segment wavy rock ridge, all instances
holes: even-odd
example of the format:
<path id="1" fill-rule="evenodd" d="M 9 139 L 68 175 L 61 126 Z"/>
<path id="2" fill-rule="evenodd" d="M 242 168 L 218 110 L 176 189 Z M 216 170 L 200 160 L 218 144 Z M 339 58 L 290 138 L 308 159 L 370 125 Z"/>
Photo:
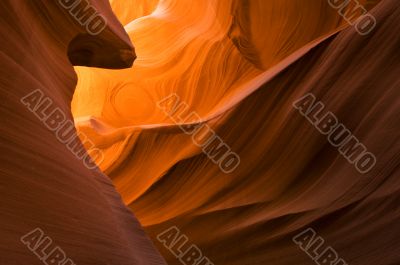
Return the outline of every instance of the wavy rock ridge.
<path id="1" fill-rule="evenodd" d="M 176 226 L 215 264 L 312 264 L 312 260 L 291 241 L 294 235 L 311 226 L 350 264 L 399 264 L 399 211 L 395 204 L 399 197 L 398 166 L 399 162 L 398 121 L 399 108 L 398 93 L 399 48 L 398 23 L 399 8 L 395 0 L 362 2 L 377 20 L 377 27 L 369 35 L 361 36 L 325 1 L 233 1 L 173 1 L 114 1 L 110 2 L 135 45 L 138 58 L 132 69 L 116 72 L 99 69 L 76 68 L 79 80 L 72 107 L 79 130 L 86 133 L 104 152 L 106 159 L 100 166 L 113 181 L 125 202 L 135 213 L 169 264 L 181 264 L 155 237 L 170 226 Z M 303 117 L 293 108 L 292 103 L 311 91 L 377 157 L 377 163 L 371 172 L 362 175 Z M 174 92 L 210 126 L 241 157 L 241 164 L 233 173 L 226 175 L 157 106 L 157 102 Z M 187 124 L 199 121 L 187 120 Z"/>
<path id="2" fill-rule="evenodd" d="M 350 265 L 374 264 L 391 265 L 400 263 L 399 190 L 399 87 L 400 7 L 396 0 L 360 1 L 377 20 L 377 26 L 369 35 L 361 36 L 324 0 L 187 0 L 102 0 L 82 2 L 75 8 L 84 8 L 87 2 L 107 20 L 107 27 L 97 36 L 91 35 L 57 1 L 1 1 L 1 97 L 0 114 L 1 216 L 2 237 L 0 244 L 1 264 L 44 264 L 34 253 L 49 254 L 50 249 L 38 243 L 33 252 L 29 248 L 35 237 L 25 245 L 21 237 L 38 227 L 70 258 L 62 265 L 92 265 L 182 264 L 156 237 L 170 227 L 176 227 L 189 238 L 181 251 L 195 244 L 206 258 L 196 265 L 315 264 L 291 239 L 310 226 Z M 377 163 L 369 173 L 361 174 L 293 106 L 293 102 L 311 92 L 377 157 Z M 186 125 L 208 124 L 240 158 L 242 163 L 230 174 L 223 173 L 174 121 L 182 112 L 171 118 L 157 107 L 157 102 L 174 93 L 201 117 L 184 120 Z M 75 150 L 87 155 L 77 136 L 86 135 L 104 155 L 105 160 L 97 160 L 100 169 L 88 169 L 35 114 L 46 116 L 57 107 L 71 124 L 74 119 L 77 129 L 71 132 Z M 32 112 L 20 100 L 38 89 L 51 104 L 51 109 L 41 106 Z M 362 14 L 352 13 L 354 19 Z M 67 5 L 73 1 L 60 1 Z"/>

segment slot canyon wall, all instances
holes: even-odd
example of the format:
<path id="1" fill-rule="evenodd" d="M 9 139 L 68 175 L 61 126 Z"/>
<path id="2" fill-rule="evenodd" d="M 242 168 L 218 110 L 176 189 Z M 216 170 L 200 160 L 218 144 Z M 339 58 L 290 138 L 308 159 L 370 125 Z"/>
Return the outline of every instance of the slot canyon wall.
<path id="1" fill-rule="evenodd" d="M 90 35 L 55 1 L 2 1 L 1 54 L 3 63 L 0 87 L 2 95 L 1 114 L 1 223 L 3 238 L 0 242 L 1 264 L 44 264 L 21 241 L 22 236 L 38 226 L 67 254 L 63 265 L 68 265 L 67 256 L 77 265 L 164 264 L 183 265 L 276 265 L 308 264 L 400 265 L 400 184 L 399 173 L 400 151 L 399 134 L 400 6 L 397 0 L 365 0 L 360 2 L 376 20 L 376 27 L 368 35 L 360 35 L 326 0 L 132 0 L 88 1 L 107 21 L 107 27 L 97 36 Z M 377 158 L 374 167 L 363 175 L 292 104 L 310 92 Z M 20 99 L 39 88 L 48 99 L 66 115 L 65 119 L 77 127 L 71 133 L 76 148 L 93 158 L 99 167 L 88 169 L 28 107 Z M 216 151 L 211 158 L 205 150 L 210 138 L 204 133 L 190 133 L 207 125 L 241 160 L 231 172 L 225 172 L 212 160 L 223 155 Z M 309 238 L 309 247 L 320 255 L 329 245 L 339 257 L 335 262 L 313 260 L 292 238 L 311 227 L 325 243 L 320 246 Z M 44 116 L 52 111 L 31 101 Z M 162 238 L 166 231 L 179 231 Z M 352 13 L 353 21 L 362 14 Z M 192 258 L 184 255 L 194 249 Z M 168 103 L 165 110 L 159 103 Z M 181 102 L 185 108 L 175 108 Z M 178 259 L 174 252 L 183 254 Z M 94 147 L 99 153 L 90 152 Z"/>
<path id="2" fill-rule="evenodd" d="M 113 14 L 108 1 L 93 1 L 89 2 L 109 21 L 107 27 L 100 35 L 94 36 L 88 34 L 57 1 L 38 1 L 9 0 L 0 2 L 1 12 L 1 76 L 0 83 L 1 103 L 0 127 L 1 133 L 0 172 L 1 214 L 0 265 L 25 264 L 33 265 L 48 264 L 80 265 L 87 264 L 97 265 L 124 264 L 128 265 L 149 264 L 166 264 L 136 219 L 126 207 L 108 177 L 96 168 L 90 169 L 68 149 L 81 153 L 84 149 L 75 130 L 63 130 L 63 137 L 57 137 L 53 130 L 56 124 L 45 117 L 57 109 L 65 115 L 66 121 L 73 125 L 73 119 L 70 105 L 77 82 L 77 77 L 69 59 L 79 65 L 119 68 L 130 67 L 135 57 L 134 49 L 125 31 Z M 59 139 L 72 138 L 68 146 Z"/>

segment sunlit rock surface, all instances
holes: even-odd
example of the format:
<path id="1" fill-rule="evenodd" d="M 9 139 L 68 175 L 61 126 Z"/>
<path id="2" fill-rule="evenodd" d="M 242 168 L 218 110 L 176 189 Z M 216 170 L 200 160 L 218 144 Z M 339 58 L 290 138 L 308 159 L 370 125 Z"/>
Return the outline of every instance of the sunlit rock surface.
<path id="1" fill-rule="evenodd" d="M 156 239 L 159 233 L 175 225 L 189 239 L 186 248 L 194 243 L 214 265 L 272 265 L 315 264 L 292 240 L 293 236 L 311 226 L 349 265 L 392 265 L 400 263 L 399 222 L 400 183 L 399 176 L 399 87 L 400 7 L 397 0 L 360 1 L 377 20 L 377 27 L 369 35 L 361 36 L 324 0 L 118 0 L 89 2 L 107 19 L 107 28 L 97 36 L 90 35 L 55 1 L 6 0 L 1 3 L 1 72 L 0 139 L 2 238 L 0 242 L 1 264 L 44 264 L 19 239 L 34 228 L 40 228 L 78 265 L 137 265 L 183 264 Z M 292 103 L 311 91 L 377 158 L 376 166 L 366 174 L 361 174 L 293 107 Z M 78 131 L 89 138 L 104 154 L 104 159 L 97 159 L 100 169 L 87 169 L 19 99 L 38 88 L 76 124 Z M 200 117 L 200 121 L 190 115 L 184 124 L 208 124 L 241 159 L 240 165 L 230 174 L 222 172 L 178 125 L 168 116 L 157 106 L 157 102 L 174 93 Z"/>
<path id="2" fill-rule="evenodd" d="M 87 134 L 104 151 L 106 159 L 100 164 L 101 169 L 113 180 L 124 201 L 135 213 L 170 264 L 181 264 L 156 238 L 157 234 L 171 226 L 178 226 L 214 264 L 313 264 L 312 260 L 292 242 L 292 236 L 311 226 L 350 264 L 395 264 L 399 262 L 399 212 L 396 204 L 399 200 L 399 122 L 399 76 L 399 5 L 395 0 L 362 2 L 377 19 L 377 28 L 367 36 L 361 36 L 325 1 L 255 1 L 173 1 L 114 1 L 112 5 L 135 46 L 138 57 L 132 69 L 114 71 L 76 67 L 79 81 L 72 105 L 78 128 Z M 362 175 L 303 117 L 293 108 L 292 102 L 309 92 L 314 93 L 378 159 L 372 172 Z M 241 159 L 240 166 L 232 173 L 225 175 L 155 103 L 171 94 L 175 93 L 208 123 Z"/>

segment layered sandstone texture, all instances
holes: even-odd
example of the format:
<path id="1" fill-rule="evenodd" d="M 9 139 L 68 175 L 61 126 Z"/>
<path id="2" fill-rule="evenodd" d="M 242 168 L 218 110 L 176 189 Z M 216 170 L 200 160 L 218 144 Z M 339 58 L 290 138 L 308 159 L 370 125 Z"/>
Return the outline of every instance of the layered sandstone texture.
<path id="1" fill-rule="evenodd" d="M 54 243 L 47 249 L 37 246 L 43 253 L 58 245 L 76 265 L 134 265 L 183 264 L 156 236 L 174 226 L 189 239 L 178 251 L 184 252 L 194 244 L 206 258 L 200 265 L 304 265 L 316 263 L 293 242 L 292 237 L 309 228 L 314 229 L 325 241 L 324 246 L 314 249 L 318 254 L 330 245 L 343 260 L 352 265 L 400 265 L 400 184 L 399 173 L 400 151 L 399 134 L 400 6 L 397 0 L 365 0 L 360 2 L 376 20 L 376 26 L 369 34 L 360 35 L 339 12 L 324 0 L 161 0 L 92 0 L 88 1 L 107 21 L 105 30 L 93 36 L 61 5 L 72 1 L 28 0 L 5 0 L 0 3 L 1 37 L 0 171 L 1 213 L 0 264 L 44 264 L 19 238 L 39 227 Z M 293 102 L 311 92 L 325 107 L 321 115 L 331 111 L 376 158 L 376 165 L 365 174 L 361 173 L 293 106 Z M 207 137 L 194 138 L 182 129 L 208 125 L 240 158 L 240 164 L 231 172 L 224 172 L 202 149 Z M 99 167 L 91 168 L 56 135 L 50 121 L 43 118 L 56 108 L 65 114 L 65 120 L 76 125 L 77 131 L 73 130 L 74 148 L 86 155 L 76 133 L 88 148 L 90 141 L 102 155 L 92 157 Z M 37 89 L 50 101 L 49 108 L 37 105 L 41 115 L 20 100 Z M 157 103 L 174 94 L 189 109 L 168 115 Z M 361 14 L 349 7 L 350 24 Z"/>
<path id="2" fill-rule="evenodd" d="M 108 1 L 95 0 L 87 2 L 107 20 L 107 27 L 97 36 L 90 35 L 60 3 L 69 1 L 37 0 L 33 1 L 5 0 L 0 3 L 1 68 L 0 89 L 1 96 L 0 113 L 0 166 L 0 225 L 1 229 L 0 250 L 0 264 L 8 265 L 19 264 L 39 265 L 44 264 L 62 264 L 63 259 L 66 265 L 162 265 L 166 263 L 142 229 L 138 221 L 125 205 L 108 177 L 97 168 L 89 169 L 56 135 L 51 129 L 55 124 L 43 118 L 56 109 L 65 114 L 65 119 L 72 123 L 71 102 L 77 82 L 77 76 L 71 63 L 95 67 L 120 68 L 130 67 L 135 59 L 134 49 L 123 27 L 113 14 Z M 21 99 L 37 90 L 42 96 L 29 100 L 25 107 Z M 44 234 L 32 234 L 22 240 L 23 236 L 36 229 Z M 74 148 L 84 150 L 80 142 L 75 140 Z M 76 139 L 76 130 L 71 130 L 69 136 Z M 52 252 L 52 258 L 45 259 Z M 81 1 L 82 9 L 86 4 Z"/>
<path id="3" fill-rule="evenodd" d="M 76 67 L 79 80 L 72 104 L 72 108 L 78 129 L 88 135 L 106 155 L 99 167 L 112 179 L 124 201 L 134 212 L 169 264 L 182 264 L 157 238 L 158 234 L 174 225 L 189 238 L 182 251 L 194 244 L 216 265 L 313 264 L 311 258 L 292 242 L 292 237 L 310 226 L 327 241 L 324 248 L 331 245 L 348 264 L 396 264 L 400 262 L 399 191 L 399 49 L 400 6 L 396 0 L 360 1 L 377 20 L 376 28 L 368 35 L 361 35 L 325 0 L 252 0 L 244 1 L 222 0 L 193 0 L 189 1 L 167 0 L 112 0 L 111 5 L 135 46 L 137 57 L 132 69 L 117 71 Z M 304 117 L 291 104 L 308 93 L 313 93 L 325 106 L 325 113 L 330 111 L 377 157 L 377 163 L 369 173 L 362 174 Z M 177 124 L 176 119 L 186 124 L 207 123 L 241 159 L 240 165 L 231 173 L 225 174 Z M 171 118 L 156 103 L 174 93 L 190 107 L 190 111 Z M 187 114 L 194 110 L 202 120 Z M 358 16 L 349 10 L 348 16 Z"/>

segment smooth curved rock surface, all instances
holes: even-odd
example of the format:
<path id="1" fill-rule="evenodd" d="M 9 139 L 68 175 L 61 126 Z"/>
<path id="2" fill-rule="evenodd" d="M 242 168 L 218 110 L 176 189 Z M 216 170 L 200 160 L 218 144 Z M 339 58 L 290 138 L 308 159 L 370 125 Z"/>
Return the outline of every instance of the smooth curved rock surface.
<path id="1" fill-rule="evenodd" d="M 177 226 L 215 264 L 239 265 L 268 264 L 313 264 L 312 260 L 292 242 L 292 236 L 311 226 L 350 264 L 399 264 L 399 212 L 396 205 L 399 199 L 399 99 L 399 4 L 394 0 L 362 2 L 378 20 L 377 28 L 367 36 L 361 36 L 351 27 L 324 1 L 231 1 L 160 1 L 152 12 L 148 2 L 130 1 L 125 5 L 120 1 L 115 0 L 111 2 L 117 16 L 121 16 L 130 37 L 135 45 L 138 58 L 133 68 L 116 72 L 99 69 L 76 68 L 79 80 L 72 107 L 79 130 L 86 133 L 104 151 L 106 159 L 99 166 L 113 181 L 125 202 L 135 213 L 155 243 L 157 234 L 172 226 Z M 293 108 L 292 102 L 309 92 L 314 93 L 378 159 L 372 172 L 362 175 L 303 117 Z M 241 158 L 240 166 L 232 174 L 224 174 L 155 104 L 173 92 L 201 116 Z M 156 244 L 169 264 L 181 264 L 160 242 Z M 142 18 L 136 9 L 137 5 L 142 7 Z"/>
<path id="2" fill-rule="evenodd" d="M 0 111 L 1 149 L 0 156 L 1 174 L 0 187 L 1 199 L 0 206 L 1 216 L 0 263 L 9 265 L 16 264 L 40 265 L 47 260 L 42 261 L 21 242 L 21 237 L 39 227 L 76 265 L 129 265 L 166 264 L 131 212 L 125 207 L 109 178 L 97 168 L 90 170 L 78 159 L 56 137 L 20 100 L 33 91 L 40 89 L 45 97 L 52 101 L 51 107 L 60 109 L 69 121 L 73 122 L 70 106 L 77 81 L 77 77 L 70 62 L 80 56 L 80 65 L 114 68 L 125 68 L 131 65 L 135 57 L 133 47 L 125 31 L 113 14 L 107 1 L 89 1 L 107 20 L 107 27 L 98 36 L 92 36 L 61 7 L 58 1 L 21 1 L 8 0 L 0 2 L 1 24 L 0 28 L 1 44 L 0 56 L 2 61 L 0 86 L 1 100 Z M 36 244 L 47 256 L 53 248 Z M 74 58 L 68 58 L 68 51 L 75 52 Z M 41 108 L 42 113 L 48 114 L 49 109 Z M 78 140 L 77 148 L 84 149 Z M 82 58 L 89 53 L 91 58 Z M 87 52 L 80 55 L 82 49 Z M 95 40 L 96 45 L 91 46 Z"/>
<path id="3" fill-rule="evenodd" d="M 377 20 L 377 27 L 369 35 L 361 36 L 324 0 L 109 0 L 90 0 L 90 4 L 107 20 L 107 27 L 98 35 L 91 35 L 56 1 L 1 1 L 1 55 L 0 156 L 1 264 L 44 264 L 21 241 L 21 237 L 38 227 L 77 265 L 134 265 L 183 264 L 157 240 L 158 233 L 175 226 L 215 265 L 301 265 L 316 264 L 292 241 L 292 237 L 311 226 L 349 265 L 394 265 L 400 263 L 400 226 L 399 133 L 400 7 L 397 0 L 370 0 L 360 1 Z M 378 159 L 371 172 L 360 174 L 293 106 L 293 102 L 311 91 Z M 186 119 L 184 125 L 208 124 L 240 157 L 242 163 L 230 174 L 223 173 L 156 103 L 174 92 L 201 118 Z M 78 128 L 72 132 L 74 138 L 85 136 L 100 149 L 105 158 L 93 156 L 100 168 L 89 169 L 20 100 L 37 88 Z M 77 140 L 77 149 L 83 150 L 83 145 Z M 49 109 L 38 108 L 48 115 Z"/>

